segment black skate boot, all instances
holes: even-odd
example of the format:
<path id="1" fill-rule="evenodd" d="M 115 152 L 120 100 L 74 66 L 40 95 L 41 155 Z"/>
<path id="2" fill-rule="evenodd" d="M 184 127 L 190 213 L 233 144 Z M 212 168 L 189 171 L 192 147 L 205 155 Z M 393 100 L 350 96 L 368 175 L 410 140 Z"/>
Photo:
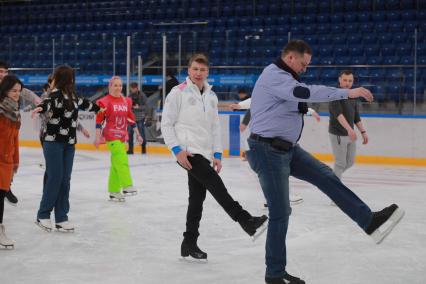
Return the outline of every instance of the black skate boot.
<path id="1" fill-rule="evenodd" d="M 403 209 L 399 208 L 396 204 L 392 204 L 392 205 L 381 210 L 377 212 L 373 212 L 373 217 L 371 223 L 365 231 L 368 235 L 370 235 L 377 244 L 381 243 L 383 240 L 393 229 L 399 222 L 401 220 L 405 213 Z"/>
<path id="2" fill-rule="evenodd" d="M 15 196 L 11 190 L 10 188 L 8 192 L 7 191 L 5 196 L 6 198 L 6 199 L 11 205 L 16 206 L 17 206 L 18 200 L 16 196 Z"/>
<path id="3" fill-rule="evenodd" d="M 250 215 L 247 211 L 243 210 L 238 217 L 237 220 L 243 229 L 247 234 L 252 237 L 254 242 L 266 229 L 267 227 L 267 222 L 266 222 L 268 218 L 265 214 L 259 217 L 254 217 Z"/>
<path id="4" fill-rule="evenodd" d="M 299 278 L 286 273 L 283 278 L 271 278 L 265 277 L 265 280 L 266 284 L 305 284 L 305 281 L 304 281 Z"/>
<path id="5" fill-rule="evenodd" d="M 203 252 L 197 245 L 196 243 L 189 243 L 184 240 L 181 245 L 181 253 L 182 259 L 191 262 L 207 263 L 207 253 Z"/>

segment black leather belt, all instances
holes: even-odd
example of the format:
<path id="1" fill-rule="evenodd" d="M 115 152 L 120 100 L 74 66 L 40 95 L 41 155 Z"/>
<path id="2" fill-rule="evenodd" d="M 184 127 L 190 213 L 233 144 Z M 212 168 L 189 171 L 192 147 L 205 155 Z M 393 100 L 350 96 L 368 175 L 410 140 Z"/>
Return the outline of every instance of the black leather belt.
<path id="1" fill-rule="evenodd" d="M 252 133 L 249 138 L 253 139 L 253 140 L 265 142 L 270 143 L 272 142 L 274 138 L 263 137 L 259 135 Z"/>
<path id="2" fill-rule="evenodd" d="M 292 143 L 282 139 L 275 137 L 276 138 L 263 137 L 259 135 L 253 133 L 250 135 L 250 139 L 254 139 L 253 140 L 265 142 L 271 145 L 272 147 L 281 151 L 289 151 L 293 146 L 293 144 Z"/>

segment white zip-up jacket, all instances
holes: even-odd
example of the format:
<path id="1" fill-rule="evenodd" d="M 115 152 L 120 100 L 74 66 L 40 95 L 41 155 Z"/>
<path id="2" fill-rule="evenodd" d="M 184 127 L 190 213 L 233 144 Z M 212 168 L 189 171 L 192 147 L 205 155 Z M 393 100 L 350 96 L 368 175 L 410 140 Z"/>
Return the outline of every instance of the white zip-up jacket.
<path id="1" fill-rule="evenodd" d="M 173 88 L 167 96 L 165 102 L 162 115 L 161 128 L 162 134 L 166 144 L 175 154 L 181 149 L 189 152 L 193 154 L 200 154 L 211 161 L 214 153 L 222 153 L 221 132 L 218 111 L 218 100 L 216 94 L 211 90 L 212 86 L 205 81 L 203 95 L 197 86 L 187 77 L 185 82 Z"/>

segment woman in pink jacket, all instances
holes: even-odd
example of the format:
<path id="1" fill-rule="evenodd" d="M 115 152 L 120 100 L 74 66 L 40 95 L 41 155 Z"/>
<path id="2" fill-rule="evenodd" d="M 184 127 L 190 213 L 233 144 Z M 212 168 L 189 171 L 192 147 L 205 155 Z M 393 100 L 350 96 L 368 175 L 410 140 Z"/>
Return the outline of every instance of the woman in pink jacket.
<path id="1" fill-rule="evenodd" d="M 122 81 L 120 77 L 116 76 L 111 78 L 109 85 L 109 94 L 96 102 L 104 111 L 98 113 L 96 119 L 96 136 L 94 144 L 97 148 L 101 142 L 102 134 L 106 142 L 107 146 L 111 153 L 111 164 L 108 188 L 109 196 L 112 201 L 125 201 L 125 195 L 133 195 L 138 192 L 133 186 L 133 182 L 131 177 L 125 143 L 127 139 L 127 130 L 128 122 L 133 127 L 136 134 L 138 142 L 142 143 L 143 140 L 135 124 L 135 117 L 132 111 L 132 101 L 122 95 Z"/>

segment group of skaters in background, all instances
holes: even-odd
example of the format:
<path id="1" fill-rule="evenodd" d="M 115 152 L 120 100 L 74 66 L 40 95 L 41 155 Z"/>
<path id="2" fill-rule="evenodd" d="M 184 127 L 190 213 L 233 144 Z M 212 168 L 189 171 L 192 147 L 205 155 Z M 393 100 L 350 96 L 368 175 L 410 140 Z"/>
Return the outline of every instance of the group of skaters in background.
<path id="1" fill-rule="evenodd" d="M 270 284 L 304 284 L 303 280 L 287 272 L 286 238 L 289 218 L 291 213 L 289 176 L 311 183 L 325 194 L 368 235 L 377 243 L 381 243 L 405 214 L 395 203 L 375 213 L 340 180 L 342 173 L 352 165 L 355 154 L 355 124 L 362 135 L 364 144 L 368 143 L 368 137 L 359 115 L 356 99 L 363 98 L 370 103 L 374 97 L 366 88 L 352 88 L 353 74 L 348 70 L 339 74 L 339 87 L 328 87 L 320 85 L 307 85 L 301 82 L 300 73 L 305 72 L 311 60 L 313 50 L 302 40 L 292 40 L 287 43 L 279 57 L 263 70 L 254 87 L 251 98 L 231 107 L 240 109 L 244 103 L 250 110 L 249 126 L 248 143 L 245 153 L 248 163 L 257 176 L 266 202 L 269 215 L 253 216 L 232 197 L 219 175 L 222 169 L 222 144 L 217 97 L 207 79 L 209 72 L 209 60 L 204 54 L 194 54 L 188 62 L 188 76 L 185 81 L 171 89 L 164 103 L 161 124 L 162 135 L 178 164 L 187 175 L 189 194 L 185 229 L 181 246 L 181 257 L 197 261 L 207 261 L 207 253 L 198 247 L 199 229 L 206 192 L 210 192 L 226 213 L 241 226 L 244 232 L 255 239 L 267 228 L 265 283 Z M 138 193 L 130 173 L 127 154 L 134 153 L 131 146 L 126 154 L 125 143 L 129 136 L 136 135 L 136 140 L 142 144 L 142 153 L 146 152 L 143 126 L 146 110 L 144 103 L 146 99 L 134 83 L 130 87 L 130 97 L 122 95 L 123 83 L 119 76 L 111 77 L 108 95 L 94 102 L 77 96 L 75 88 L 75 73 L 71 67 L 63 65 L 56 68 L 51 78 L 47 94 L 43 100 L 34 97 L 32 115 L 43 114 L 45 122 L 42 128 L 40 138 L 46 165 L 42 196 L 35 223 L 49 233 L 54 228 L 67 232 L 74 232 L 74 225 L 68 220 L 70 183 L 77 140 L 78 112 L 82 110 L 96 113 L 96 135 L 94 139 L 95 147 L 105 142 L 111 155 L 108 189 L 110 200 L 124 201 L 126 196 Z M 0 64 L 0 132 L 9 134 L 1 136 L 0 159 L 0 245 L 13 248 L 14 242 L 6 236 L 3 221 L 4 201 L 19 165 L 18 139 L 20 123 L 19 101 L 25 90 L 18 78 L 3 71 Z M 305 151 L 298 143 L 303 131 L 303 118 L 309 113 L 319 121 L 317 113 L 308 108 L 307 102 L 330 102 L 330 139 L 336 160 L 334 171 Z M 55 219 L 52 225 L 51 216 L 53 211 Z"/>

